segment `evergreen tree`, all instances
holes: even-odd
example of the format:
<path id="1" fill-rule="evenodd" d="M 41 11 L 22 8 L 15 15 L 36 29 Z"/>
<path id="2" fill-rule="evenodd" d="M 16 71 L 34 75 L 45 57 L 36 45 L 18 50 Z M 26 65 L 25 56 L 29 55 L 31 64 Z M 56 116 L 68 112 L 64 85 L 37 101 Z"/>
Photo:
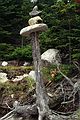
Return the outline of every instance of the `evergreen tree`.
<path id="1" fill-rule="evenodd" d="M 43 52 L 48 49 L 51 48 L 55 48 L 59 49 L 62 54 L 62 57 L 65 58 L 64 61 L 66 58 L 73 59 L 79 59 L 80 57 L 80 52 L 79 54 L 80 48 L 80 15 L 79 10 L 80 4 L 73 2 L 75 1 L 59 0 L 47 0 L 49 1 L 43 0 L 38 0 L 37 3 L 32 4 L 29 0 L 13 0 L 15 1 L 9 0 L 0 0 L 0 43 L 8 43 L 16 45 L 21 45 L 21 40 L 23 45 L 24 45 L 21 37 L 19 33 L 22 28 L 26 26 L 28 26 L 28 22 L 29 18 L 30 18 L 29 13 L 36 4 L 38 5 L 40 11 L 41 9 L 42 11 L 42 12 L 41 16 L 45 24 L 46 23 L 48 25 L 48 29 L 47 32 L 43 33 L 41 33 L 40 38 L 41 48 L 41 52 Z M 24 41 L 28 40 L 27 41 L 27 44 L 29 44 L 29 39 L 31 38 L 24 38 Z"/>

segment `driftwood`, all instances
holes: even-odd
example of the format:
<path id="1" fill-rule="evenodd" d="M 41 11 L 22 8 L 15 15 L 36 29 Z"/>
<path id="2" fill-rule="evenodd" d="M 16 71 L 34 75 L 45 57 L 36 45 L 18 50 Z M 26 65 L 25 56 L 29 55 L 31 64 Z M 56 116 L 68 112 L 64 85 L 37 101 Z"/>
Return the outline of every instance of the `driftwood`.
<path id="1" fill-rule="evenodd" d="M 16 113 L 20 115 L 18 116 L 25 117 L 32 116 L 36 115 L 34 116 L 38 115 L 38 112 L 36 104 L 32 105 L 28 105 L 22 106 L 17 106 L 11 111 L 7 114 L 1 118 L 0 119 L 1 120 L 10 120 L 11 117 L 12 119 L 13 115 L 14 117 Z M 77 119 L 76 118 L 75 114 L 70 115 L 70 113 L 67 117 L 65 114 L 66 113 L 51 111 L 53 110 L 49 110 L 47 114 L 45 115 L 47 115 L 47 119 L 44 120 L 46 120 L 50 119 L 51 120 L 59 120 L 57 119 L 61 120 L 79 120 Z"/>
<path id="2" fill-rule="evenodd" d="M 16 113 L 20 115 L 21 116 L 28 117 L 26 116 L 33 115 L 38 115 L 37 106 L 35 105 L 26 105 L 24 106 L 18 106 L 7 114 L 1 118 L 0 119 L 1 120 L 5 120 L 9 118 L 9 117 L 14 115 Z M 54 120 L 57 120 L 57 118 L 62 118 L 62 119 L 59 120 L 63 120 L 63 119 L 61 115 L 60 117 L 57 113 L 52 111 L 48 111 L 47 115 L 49 115 L 48 118 L 49 116 L 51 120 L 52 119 L 51 114 L 53 114 L 53 116 Z"/>
<path id="3" fill-rule="evenodd" d="M 6 120 L 8 117 L 12 116 L 15 110 L 14 108 L 13 110 L 8 113 L 1 118 L 0 119 L 1 120 Z"/>

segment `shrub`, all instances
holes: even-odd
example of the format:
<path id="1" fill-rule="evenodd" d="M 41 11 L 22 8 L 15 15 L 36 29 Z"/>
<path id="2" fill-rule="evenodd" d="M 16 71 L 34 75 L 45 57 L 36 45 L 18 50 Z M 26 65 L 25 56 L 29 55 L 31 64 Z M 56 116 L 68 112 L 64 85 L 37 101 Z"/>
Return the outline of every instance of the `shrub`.
<path id="1" fill-rule="evenodd" d="M 59 72 L 57 69 L 56 65 L 51 65 L 50 67 L 46 67 L 42 68 L 43 78 L 44 80 L 51 81 L 56 81 L 57 82 L 63 79 L 63 77 Z M 70 72 L 70 70 L 71 70 L 73 66 L 72 65 L 68 65 L 64 64 L 60 66 L 61 71 L 66 75 L 68 76 Z M 52 74 L 54 74 L 54 77 L 52 77 Z"/>
<path id="2" fill-rule="evenodd" d="M 80 49 L 74 49 L 72 55 L 72 59 L 75 60 L 80 60 Z"/>
<path id="3" fill-rule="evenodd" d="M 0 59 L 3 60 L 7 60 L 11 59 L 11 55 L 14 49 L 14 46 L 10 45 L 12 44 L 0 43 Z"/>
<path id="4" fill-rule="evenodd" d="M 12 56 L 13 59 L 21 60 L 25 60 L 30 61 L 32 60 L 32 50 L 30 45 L 26 45 L 28 46 L 18 47 L 13 51 Z"/>

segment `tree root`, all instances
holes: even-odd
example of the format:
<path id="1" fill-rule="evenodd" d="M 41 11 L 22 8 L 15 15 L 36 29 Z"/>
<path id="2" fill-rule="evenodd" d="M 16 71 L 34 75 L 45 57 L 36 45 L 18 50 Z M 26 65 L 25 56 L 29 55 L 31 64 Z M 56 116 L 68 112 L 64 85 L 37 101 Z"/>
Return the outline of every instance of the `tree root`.
<path id="1" fill-rule="evenodd" d="M 34 116 L 38 115 L 38 111 L 37 106 L 35 103 L 34 105 L 30 105 L 20 106 L 15 107 L 14 109 L 1 118 L 0 119 L 1 120 L 11 120 L 7 118 L 10 118 L 11 116 L 15 116 L 15 114 L 18 114 L 22 117 L 33 116 L 34 114 Z M 43 112 L 39 114 L 38 120 L 43 120 L 43 116 L 45 119 L 46 120 L 59 120 L 57 119 L 62 120 L 66 120 L 67 119 L 68 120 L 70 117 L 70 115 L 68 115 L 66 116 L 63 112 L 63 116 L 61 111 L 60 113 L 50 110 L 50 109 L 44 113 L 44 111 L 41 111 Z"/>

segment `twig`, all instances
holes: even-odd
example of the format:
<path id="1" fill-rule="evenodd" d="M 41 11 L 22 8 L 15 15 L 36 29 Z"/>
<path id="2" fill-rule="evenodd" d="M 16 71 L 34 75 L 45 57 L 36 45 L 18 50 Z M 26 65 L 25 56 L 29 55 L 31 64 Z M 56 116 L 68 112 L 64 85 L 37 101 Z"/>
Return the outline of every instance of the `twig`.
<path id="1" fill-rule="evenodd" d="M 72 96 L 74 99 L 75 94 L 80 90 L 80 81 L 77 81 L 74 85 L 74 89 L 73 90 L 68 98 L 69 100 Z"/>
<path id="2" fill-rule="evenodd" d="M 19 106 L 15 106 L 15 108 L 11 111 L 5 115 L 1 118 L 0 119 L 0 120 L 4 120 L 11 116 L 13 114 L 18 113 L 25 116 L 28 115 L 34 115 L 35 114 L 36 116 L 37 112 L 37 108 L 35 103 L 34 105 L 29 105 Z"/>
<path id="3" fill-rule="evenodd" d="M 1 118 L 0 119 L 1 120 L 7 119 L 8 117 L 12 115 L 15 111 L 15 109 L 14 109 L 8 113 Z"/>
<path id="4" fill-rule="evenodd" d="M 64 89 L 62 83 L 60 84 L 62 92 L 64 95 Z"/>
<path id="5" fill-rule="evenodd" d="M 65 112 L 67 113 L 63 112 L 56 111 L 56 113 L 58 113 L 60 115 L 66 115 L 67 116 L 73 114 L 73 112 Z"/>
<path id="6" fill-rule="evenodd" d="M 7 107 L 11 110 L 13 110 L 13 108 L 12 108 L 7 104 L 9 103 L 5 103 Z"/>
<path id="7" fill-rule="evenodd" d="M 65 97 L 66 96 L 65 93 L 62 83 L 60 84 L 62 92 L 64 96 L 64 101 L 64 103 L 66 98 Z"/>
<path id="8" fill-rule="evenodd" d="M 72 80 L 76 80 L 74 79 L 80 74 L 75 75 L 72 79 Z"/>
<path id="9" fill-rule="evenodd" d="M 75 65 L 79 72 L 80 72 L 80 67 L 78 66 L 78 62 L 77 61 L 73 61 L 74 66 Z"/>
<path id="10" fill-rule="evenodd" d="M 58 70 L 65 79 L 67 79 L 71 86 L 72 85 L 74 88 L 74 85 L 70 78 L 68 78 L 64 73 L 63 74 L 59 68 L 58 64 L 57 67 Z"/>
<path id="11" fill-rule="evenodd" d="M 60 104 L 64 105 L 62 104 L 68 104 L 75 101 L 74 100 L 73 98 L 72 100 L 63 102 Z"/>
<path id="12" fill-rule="evenodd" d="M 6 120 L 10 120 L 10 117 L 11 119 L 14 115 L 15 114 L 11 114 L 10 116 L 6 118 Z"/>

